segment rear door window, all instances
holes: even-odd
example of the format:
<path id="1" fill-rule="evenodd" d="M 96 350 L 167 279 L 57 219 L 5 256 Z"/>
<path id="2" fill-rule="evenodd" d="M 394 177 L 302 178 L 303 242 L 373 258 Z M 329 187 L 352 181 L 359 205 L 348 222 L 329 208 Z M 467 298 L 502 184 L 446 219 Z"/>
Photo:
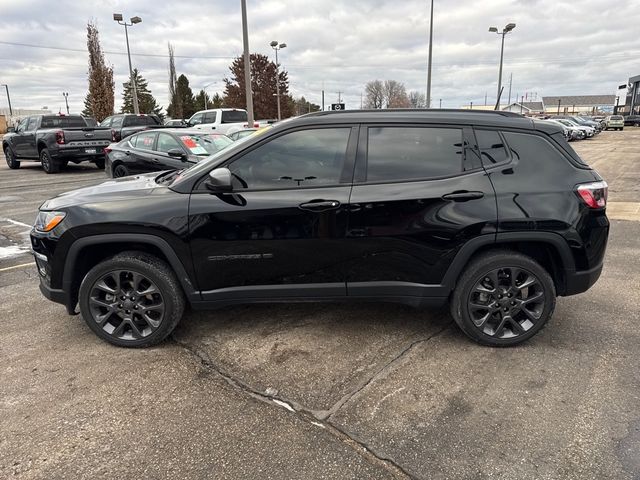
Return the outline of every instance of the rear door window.
<path id="1" fill-rule="evenodd" d="M 406 180 L 415 180 L 451 176 L 460 174 L 463 169 L 463 128 L 417 127 L 368 127 L 367 165 L 366 182 L 388 182 Z"/>
<path id="2" fill-rule="evenodd" d="M 483 130 L 475 130 L 476 137 L 482 161 L 485 166 L 490 166 L 508 161 L 508 153 L 501 136 L 497 131 Z"/>
<path id="3" fill-rule="evenodd" d="M 145 133 L 138 134 L 136 142 L 136 148 L 143 150 L 153 150 L 156 137 L 157 134 L 154 132 L 143 132 Z"/>
<path id="4" fill-rule="evenodd" d="M 112 121 L 111 126 L 113 128 L 119 128 L 123 126 L 123 117 L 119 116 L 121 117 L 114 117 Z"/>

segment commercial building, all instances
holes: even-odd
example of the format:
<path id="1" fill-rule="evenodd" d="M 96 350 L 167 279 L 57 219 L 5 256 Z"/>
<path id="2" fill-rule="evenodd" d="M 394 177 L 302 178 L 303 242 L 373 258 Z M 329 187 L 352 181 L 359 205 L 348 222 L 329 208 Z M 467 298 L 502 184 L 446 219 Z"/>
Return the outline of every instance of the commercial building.
<path id="1" fill-rule="evenodd" d="M 544 114 L 549 115 L 585 115 L 608 114 L 613 113 L 616 95 L 579 95 L 577 96 L 546 96 L 542 97 L 542 101 L 522 102 L 516 102 L 500 105 L 500 110 L 509 111 L 519 113 L 526 115 L 540 115 Z M 640 109 L 640 76 L 634 77 L 636 80 L 635 101 L 636 109 Z M 493 110 L 494 106 L 477 106 L 468 104 L 460 107 L 466 109 Z"/>
<path id="2" fill-rule="evenodd" d="M 630 77 L 627 83 L 628 88 L 624 105 L 619 105 L 616 109 L 616 113 L 624 115 L 640 115 L 640 75 L 636 76 Z"/>

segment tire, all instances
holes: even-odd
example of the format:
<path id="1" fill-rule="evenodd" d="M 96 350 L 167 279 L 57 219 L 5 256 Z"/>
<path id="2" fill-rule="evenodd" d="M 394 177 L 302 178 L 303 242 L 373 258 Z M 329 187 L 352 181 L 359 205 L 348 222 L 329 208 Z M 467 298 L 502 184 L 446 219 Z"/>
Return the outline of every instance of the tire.
<path id="1" fill-rule="evenodd" d="M 104 170 L 105 166 L 105 159 L 103 158 L 99 158 L 94 161 L 94 162 L 97 168 L 101 170 Z"/>
<path id="2" fill-rule="evenodd" d="M 60 169 L 60 164 L 56 160 L 52 159 L 49 152 L 47 148 L 43 148 L 40 152 L 39 156 L 41 164 L 43 169 L 47 174 L 51 174 L 58 173 Z"/>
<path id="3" fill-rule="evenodd" d="M 166 263 L 151 255 L 141 252 L 130 251 L 121 253 L 98 264 L 91 269 L 82 281 L 79 292 L 79 306 L 83 318 L 91 330 L 100 338 L 114 345 L 124 347 L 147 347 L 163 341 L 174 329 L 182 317 L 185 307 L 185 301 L 182 289 L 174 273 Z"/>
<path id="4" fill-rule="evenodd" d="M 124 177 L 130 175 L 130 173 L 126 166 L 121 163 L 119 163 L 114 167 L 113 168 L 113 178 L 119 178 Z"/>
<path id="5" fill-rule="evenodd" d="M 496 347 L 506 347 L 516 345 L 529 339 L 542 329 L 552 315 L 555 308 L 556 298 L 555 286 L 548 272 L 538 263 L 530 257 L 519 253 L 505 250 L 500 250 L 482 254 L 471 261 L 459 278 L 451 299 L 451 313 L 455 321 L 464 333 L 479 344 Z M 527 287 L 519 286 L 531 281 Z"/>
<path id="6" fill-rule="evenodd" d="M 7 164 L 10 169 L 19 169 L 20 167 L 20 161 L 16 160 L 16 158 L 13 152 L 9 146 L 4 147 L 4 153 L 6 161 Z"/>

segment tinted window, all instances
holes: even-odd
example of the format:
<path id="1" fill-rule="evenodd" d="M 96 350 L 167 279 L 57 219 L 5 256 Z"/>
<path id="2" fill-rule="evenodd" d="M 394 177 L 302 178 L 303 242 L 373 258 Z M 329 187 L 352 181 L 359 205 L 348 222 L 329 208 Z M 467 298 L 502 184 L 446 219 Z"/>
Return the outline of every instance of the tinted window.
<path id="1" fill-rule="evenodd" d="M 368 132 L 368 147 L 367 180 L 371 182 L 407 179 L 416 179 L 454 175 L 462 172 L 462 129 L 446 128 L 431 128 L 421 127 L 417 128 L 395 127 L 369 127 Z"/>
<path id="2" fill-rule="evenodd" d="M 78 116 L 72 117 L 46 116 L 42 118 L 41 127 L 44 128 L 60 128 L 81 127 L 85 127 L 87 126 L 86 122 L 83 118 Z"/>
<path id="3" fill-rule="evenodd" d="M 158 137 L 157 145 L 155 150 L 166 153 L 172 149 L 176 149 L 183 150 L 179 143 L 175 138 L 170 135 L 166 133 L 160 133 Z"/>
<path id="4" fill-rule="evenodd" d="M 136 115 L 126 116 L 125 119 L 124 126 L 141 126 L 154 125 L 155 121 L 150 117 L 143 115 L 138 116 Z"/>
<path id="5" fill-rule="evenodd" d="M 542 137 L 535 135 L 511 133 L 512 132 L 503 132 L 509 149 L 514 157 L 523 160 L 537 163 L 541 166 L 567 161 L 561 153 Z"/>
<path id="6" fill-rule="evenodd" d="M 332 128 L 330 129 L 315 129 L 293 132 L 276 138 L 246 154 L 228 166 L 234 175 L 234 188 L 283 188 L 334 185 L 339 183 L 344 164 L 350 131 L 350 128 Z"/>
<path id="7" fill-rule="evenodd" d="M 234 123 L 247 122 L 247 114 L 245 111 L 235 110 L 230 111 L 223 111 L 221 118 L 221 123 Z"/>
<path id="8" fill-rule="evenodd" d="M 115 128 L 119 128 L 122 127 L 123 123 L 123 117 L 114 117 L 112 121 L 111 127 Z"/>
<path id="9" fill-rule="evenodd" d="M 204 123 L 215 123 L 216 119 L 216 112 L 208 112 L 204 114 L 203 124 Z"/>
<path id="10" fill-rule="evenodd" d="M 502 139 L 497 131 L 477 130 L 475 132 L 483 163 L 489 165 L 503 162 L 507 160 L 508 156 L 506 148 Z"/>
<path id="11" fill-rule="evenodd" d="M 157 133 L 151 132 L 146 132 L 137 135 L 136 148 L 146 150 L 153 150 L 154 141 Z"/>

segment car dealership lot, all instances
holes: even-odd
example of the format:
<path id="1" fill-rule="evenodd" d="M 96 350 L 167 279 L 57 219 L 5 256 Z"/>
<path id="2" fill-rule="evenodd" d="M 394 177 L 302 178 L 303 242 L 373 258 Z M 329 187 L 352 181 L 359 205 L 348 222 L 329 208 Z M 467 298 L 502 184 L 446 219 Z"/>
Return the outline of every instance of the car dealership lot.
<path id="1" fill-rule="evenodd" d="M 606 132 L 572 146 L 609 181 L 612 228 L 605 269 L 599 282 L 584 295 L 559 299 L 554 318 L 543 332 L 521 347 L 506 349 L 479 347 L 458 331 L 445 310 L 419 311 L 396 305 L 335 305 L 317 304 L 241 306 L 211 312 L 189 312 L 170 340 L 150 350 L 120 350 L 97 339 L 78 317 L 67 317 L 63 307 L 46 301 L 39 293 L 26 235 L 41 201 L 62 191 L 103 181 L 104 173 L 91 165 L 70 166 L 63 174 L 47 175 L 34 163 L 10 172 L 2 157 L 0 168 L 0 289 L 2 320 L 0 343 L 0 479 L 17 474 L 19 478 L 178 478 L 403 478 L 637 478 L 640 474 L 640 367 L 638 357 L 640 309 L 637 292 L 640 287 L 640 129 L 627 128 L 622 132 Z"/>

